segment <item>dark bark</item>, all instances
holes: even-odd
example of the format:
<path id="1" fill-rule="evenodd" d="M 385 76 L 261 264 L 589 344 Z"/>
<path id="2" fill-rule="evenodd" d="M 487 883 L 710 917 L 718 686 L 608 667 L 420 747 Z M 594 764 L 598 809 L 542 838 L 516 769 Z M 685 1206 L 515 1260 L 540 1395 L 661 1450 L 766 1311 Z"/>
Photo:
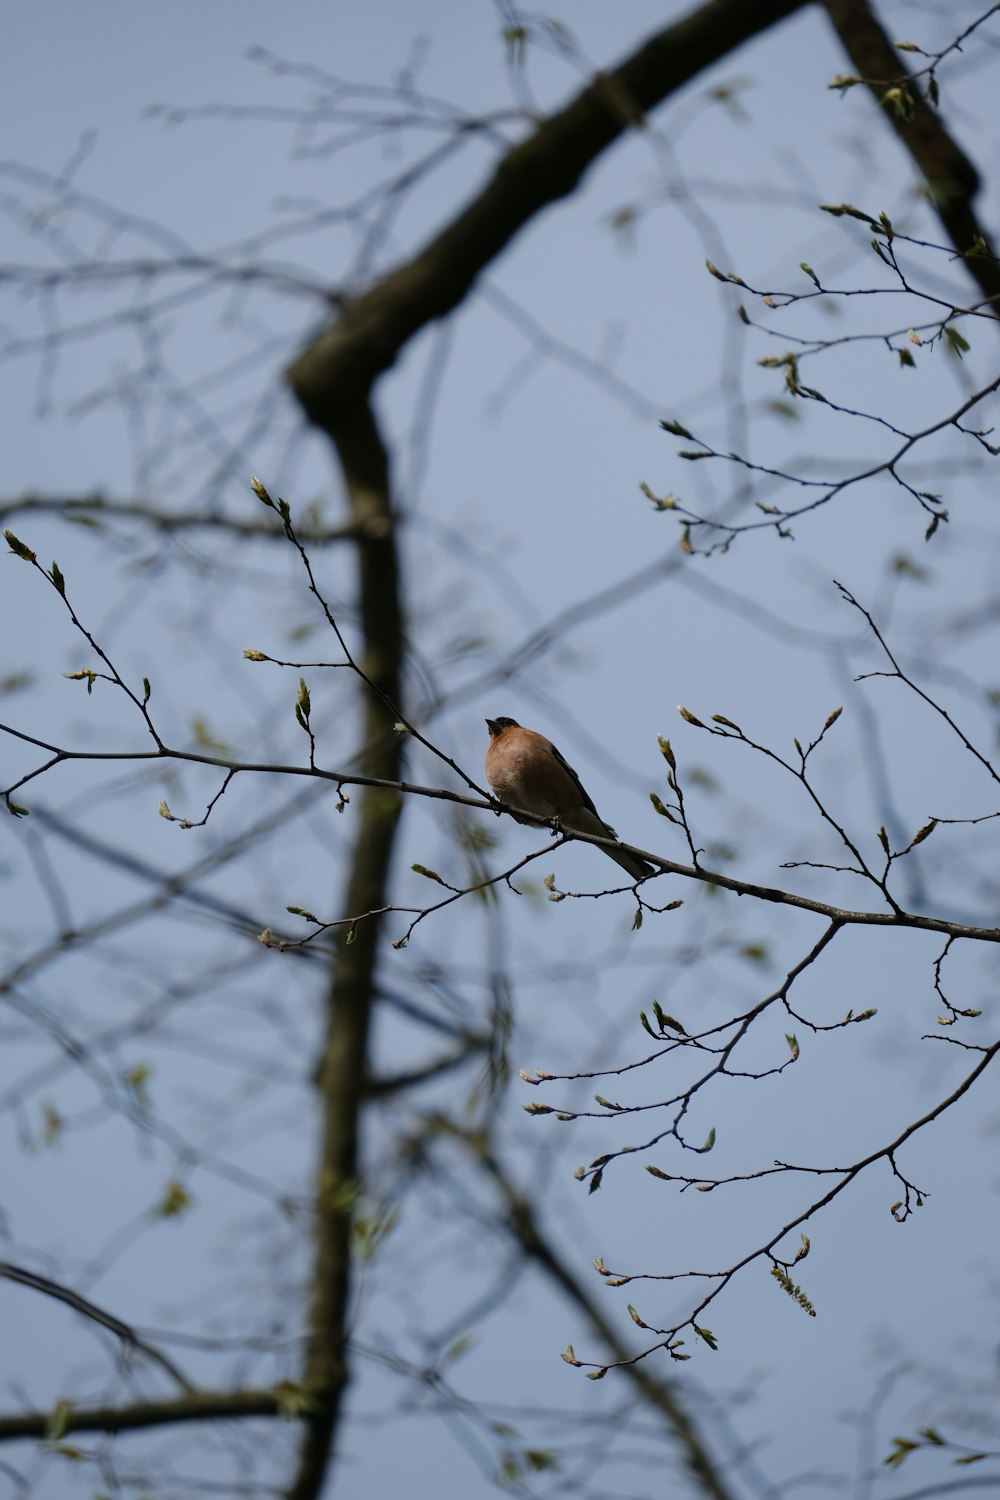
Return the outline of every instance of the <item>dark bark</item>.
<path id="1" fill-rule="evenodd" d="M 311 1283 L 307 1355 L 302 1380 L 314 1406 L 305 1421 L 298 1471 L 288 1493 L 291 1500 L 313 1500 L 323 1488 L 349 1371 L 346 1358 L 351 1292 L 351 1229 L 355 1194 L 360 1188 L 359 1138 L 368 1067 L 368 1040 L 375 990 L 382 919 L 370 917 L 353 928 L 353 941 L 341 939 L 331 972 L 326 1036 L 316 1075 L 322 1110 L 320 1154 L 316 1183 L 315 1260 Z M 369 404 L 360 400 L 331 414 L 326 430 L 336 448 L 341 463 L 352 520 L 359 528 L 360 613 L 365 641 L 362 669 L 369 682 L 363 710 L 366 773 L 394 781 L 401 775 L 401 739 L 392 732 L 392 715 L 386 705 L 400 702 L 403 624 L 396 536 L 392 525 L 388 457 Z M 356 810 L 357 830 L 343 909 L 354 914 L 377 910 L 385 901 L 401 804 L 398 791 L 367 787 Z"/>
<path id="2" fill-rule="evenodd" d="M 312 420 L 325 428 L 336 408 L 366 390 L 393 364 L 405 344 L 426 325 L 458 307 L 480 274 L 541 210 L 575 191 L 588 167 L 629 128 L 641 128 L 644 115 L 700 73 L 752 38 L 802 7 L 803 0 L 712 0 L 707 4 L 658 33 L 609 73 L 600 73 L 567 107 L 543 121 L 535 132 L 504 155 L 490 181 L 426 247 L 355 300 L 302 353 L 288 372 L 291 385 Z"/>
<path id="3" fill-rule="evenodd" d="M 941 113 L 926 101 L 919 83 L 906 84 L 912 105 L 911 117 L 905 118 L 889 105 L 882 105 L 883 112 L 927 184 L 930 200 L 953 246 L 963 256 L 980 237 L 989 246 L 989 238 L 973 209 L 981 184 L 978 170 L 947 130 Z M 866 0 L 823 0 L 830 20 L 857 74 L 863 78 L 879 103 L 895 80 L 909 78 L 900 53 L 882 27 Z M 966 258 L 965 268 L 987 298 L 1000 300 L 1000 266 L 991 258 L 979 255 Z"/>

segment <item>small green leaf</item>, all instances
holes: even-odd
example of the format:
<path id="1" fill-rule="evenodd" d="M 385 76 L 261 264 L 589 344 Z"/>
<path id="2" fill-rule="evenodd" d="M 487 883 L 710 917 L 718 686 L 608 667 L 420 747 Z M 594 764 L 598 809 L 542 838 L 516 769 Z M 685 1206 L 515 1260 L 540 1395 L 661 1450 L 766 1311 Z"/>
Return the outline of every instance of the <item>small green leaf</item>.
<path id="1" fill-rule="evenodd" d="M 3 533 L 4 537 L 8 543 L 11 552 L 23 560 L 32 563 L 37 562 L 37 555 L 14 535 L 10 530 L 5 529 Z"/>
<path id="2" fill-rule="evenodd" d="M 919 1448 L 921 1444 L 905 1439 L 897 1437 L 893 1439 L 893 1450 L 884 1460 L 884 1465 L 897 1470 L 908 1456 Z"/>
<path id="3" fill-rule="evenodd" d="M 528 1468 L 533 1472 L 542 1472 L 560 1468 L 558 1454 L 549 1450 L 537 1449 L 524 1449 L 522 1456 Z"/>
<path id="4" fill-rule="evenodd" d="M 72 1412 L 72 1404 L 66 1400 L 60 1400 L 49 1412 L 46 1424 L 46 1440 L 50 1443 L 57 1443 L 66 1432 Z"/>
<path id="5" fill-rule="evenodd" d="M 897 118 L 908 121 L 912 119 L 914 110 L 914 104 L 913 97 L 909 90 L 903 86 L 897 86 L 887 90 L 880 101 L 885 106 L 890 107 Z"/>
<path id="6" fill-rule="evenodd" d="M 839 205 L 819 204 L 820 209 L 836 217 L 848 216 L 866 223 L 873 223 L 873 216 L 848 203 L 837 204 Z M 861 79 L 851 79 L 847 81 L 851 84 L 861 82 Z M 840 86 L 836 81 L 830 87 Z"/>
<path id="7" fill-rule="evenodd" d="M 152 1068 L 146 1063 L 137 1063 L 124 1076 L 124 1081 L 134 1097 L 137 1104 L 144 1110 L 148 1110 L 151 1102 L 148 1084 L 153 1074 Z"/>
<path id="8" fill-rule="evenodd" d="M 518 24 L 507 26 L 500 35 L 506 46 L 508 66 L 516 69 L 522 67 L 526 46 L 529 39 L 529 31 L 525 26 Z"/>
<path id="9" fill-rule="evenodd" d="M 944 330 L 946 341 L 951 352 L 960 358 L 971 349 L 970 343 L 953 325 L 947 325 Z"/>
<path id="10" fill-rule="evenodd" d="M 178 1180 L 170 1180 L 167 1185 L 159 1204 L 155 1210 L 159 1217 L 166 1218 L 180 1217 L 190 1209 L 193 1200 L 185 1187 Z"/>
<path id="11" fill-rule="evenodd" d="M 659 1002 L 654 999 L 653 1004 L 654 1015 L 661 1030 L 668 1027 L 686 1036 L 687 1034 L 685 1029 L 681 1023 L 671 1016 L 665 1013 Z"/>
<path id="12" fill-rule="evenodd" d="M 279 1414 L 283 1419 L 290 1421 L 299 1419 L 307 1415 L 316 1408 L 316 1398 L 302 1386 L 290 1380 L 281 1380 L 274 1388 Z"/>
<path id="13" fill-rule="evenodd" d="M 650 800 L 656 812 L 670 821 L 676 823 L 676 819 L 660 798 L 657 793 L 649 793 Z"/>

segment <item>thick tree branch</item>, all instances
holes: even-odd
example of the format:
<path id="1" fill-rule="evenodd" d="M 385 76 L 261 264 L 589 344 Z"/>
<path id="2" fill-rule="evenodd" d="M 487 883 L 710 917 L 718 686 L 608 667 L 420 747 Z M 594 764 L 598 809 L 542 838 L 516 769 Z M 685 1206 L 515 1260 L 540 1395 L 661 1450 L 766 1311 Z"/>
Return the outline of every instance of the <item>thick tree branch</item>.
<path id="1" fill-rule="evenodd" d="M 989 246 L 989 237 L 972 207 L 981 185 L 977 169 L 948 132 L 938 112 L 926 101 L 915 83 L 907 89 L 912 105 L 908 118 L 885 105 L 884 112 L 928 186 L 931 202 L 955 249 L 964 256 L 980 238 Z M 858 74 L 864 79 L 880 104 L 890 81 L 907 77 L 900 53 L 882 27 L 866 0 L 823 0 L 830 20 Z M 990 256 L 977 255 L 966 257 L 966 268 L 988 298 L 1000 299 L 1000 265 Z"/>
<path id="2" fill-rule="evenodd" d="M 663 1417 L 684 1455 L 687 1467 L 701 1492 L 715 1500 L 730 1500 L 731 1494 L 702 1439 L 697 1426 L 672 1385 L 648 1372 L 641 1365 L 628 1363 L 630 1352 L 622 1341 L 613 1322 L 570 1270 L 546 1237 L 530 1200 L 517 1188 L 485 1138 L 458 1135 L 470 1149 L 495 1184 L 503 1203 L 502 1225 L 523 1250 L 589 1321 L 591 1328 L 633 1380 L 644 1402 Z"/>
<path id="3" fill-rule="evenodd" d="M 305 349 L 287 373 L 291 385 L 314 422 L 327 429 L 337 409 L 371 388 L 377 377 L 392 366 L 404 345 L 426 324 L 447 314 L 460 304 L 481 273 L 540 210 L 572 193 L 591 164 L 631 126 L 641 127 L 644 115 L 706 68 L 801 7 L 805 0 L 711 0 L 700 8 L 652 37 L 612 72 L 598 74 L 570 105 L 542 122 L 532 135 L 507 152 L 487 186 L 420 252 L 346 307 L 342 315 Z"/>
<path id="4" fill-rule="evenodd" d="M 322 1112 L 320 1155 L 317 1175 L 315 1253 L 310 1295 L 308 1346 L 302 1382 L 313 1400 L 288 1500 L 316 1500 L 323 1488 L 348 1375 L 346 1356 L 351 1290 L 351 1234 L 354 1206 L 360 1186 L 359 1140 L 361 1112 L 366 1096 L 369 1025 L 376 991 L 376 970 L 386 891 L 402 802 L 399 792 L 378 784 L 368 786 L 360 803 L 360 816 L 346 898 L 347 911 L 375 913 L 341 940 L 334 955 L 329 989 L 327 1030 L 316 1074 Z M 369 403 L 360 399 L 331 411 L 327 431 L 337 448 L 353 521 L 364 533 L 359 543 L 360 609 L 365 645 L 362 671 L 375 691 L 367 691 L 364 706 L 366 757 L 363 770 L 377 783 L 392 783 L 400 778 L 402 739 L 393 733 L 385 701 L 400 702 L 403 629 L 398 557 L 391 513 L 388 456 Z"/>
<path id="5" fill-rule="evenodd" d="M 123 1407 L 76 1407 L 69 1403 L 62 1405 L 58 1413 L 58 1429 L 60 1433 L 89 1431 L 111 1433 L 182 1422 L 219 1421 L 226 1419 L 278 1415 L 282 1410 L 282 1392 L 272 1389 L 216 1392 L 200 1391 L 172 1400 L 141 1402 Z M 34 1437 L 45 1438 L 51 1436 L 55 1423 L 53 1413 L 34 1412 L 0 1418 L 0 1441 Z"/>

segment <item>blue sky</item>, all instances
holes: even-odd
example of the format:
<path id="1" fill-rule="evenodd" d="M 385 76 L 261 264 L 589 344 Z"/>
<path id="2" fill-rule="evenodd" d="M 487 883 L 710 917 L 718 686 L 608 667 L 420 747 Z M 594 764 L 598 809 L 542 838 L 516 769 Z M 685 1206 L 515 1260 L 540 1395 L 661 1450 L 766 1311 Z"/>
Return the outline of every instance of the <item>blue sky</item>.
<path id="1" fill-rule="evenodd" d="M 790 336 L 904 329 L 927 309 L 894 293 L 776 313 L 741 295 L 774 336 L 738 323 L 735 292 L 705 274 L 705 256 L 762 290 L 805 290 L 803 259 L 831 286 L 891 287 L 862 226 L 819 213 L 818 202 L 857 201 L 935 240 L 903 156 L 865 97 L 826 89 L 844 61 L 811 10 L 726 61 L 596 165 L 579 196 L 544 213 L 489 271 L 460 317 L 417 338 L 378 392 L 404 514 L 417 704 L 431 682 L 444 706 L 429 722 L 443 748 L 478 775 L 488 714 L 512 714 L 553 736 L 623 837 L 678 859 L 684 846 L 649 807 L 648 791 L 665 792 L 657 734 L 672 737 L 707 847 L 735 874 L 862 904 L 846 877 L 778 871 L 786 860 L 832 861 L 835 849 L 796 783 L 751 753 L 682 725 L 675 707 L 726 715 L 785 752 L 845 704 L 816 772 L 823 793 L 873 856 L 880 823 L 902 844 L 927 820 L 992 812 L 991 787 L 947 728 L 897 682 L 852 680 L 884 664 L 831 580 L 850 586 L 987 752 L 996 743 L 993 602 L 997 538 L 986 456 L 953 432 L 928 445 L 913 476 L 947 497 L 954 519 L 929 548 L 917 504 L 883 479 L 798 522 L 794 541 L 747 534 L 722 556 L 686 560 L 673 514 L 653 511 L 639 483 L 705 510 L 735 502 L 745 473 L 722 463 L 683 464 L 659 415 L 768 466 L 837 475 L 885 455 L 884 431 L 815 406 L 785 409 L 781 376 L 758 365 Z M 329 150 L 329 126 L 288 121 L 316 93 L 306 67 L 381 88 L 412 64 L 423 90 L 468 111 L 511 107 L 498 12 L 488 4 L 219 4 L 46 9 L 14 12 L 0 182 L 4 262 L 50 268 L 92 256 L 155 259 L 191 252 L 286 276 L 280 290 L 218 290 L 136 326 L 121 311 L 202 274 L 58 293 L 59 327 L 117 313 L 115 327 L 44 348 L 53 305 L 9 287 L 0 313 L 7 497 L 105 492 L 232 515 L 254 514 L 250 471 L 294 504 L 339 508 L 336 472 L 281 390 L 281 370 L 326 315 L 318 289 L 355 290 L 369 211 L 343 223 L 328 215 L 398 172 L 439 138 L 430 129 Z M 270 1200 L 307 1177 L 313 1125 L 306 1075 L 318 1019 L 317 971 L 222 933 L 209 918 L 151 917 L 25 981 L 4 1045 L 6 1254 L 68 1279 L 136 1324 L 220 1333 L 265 1324 L 286 1340 L 277 1356 L 246 1355 L 243 1378 L 294 1377 L 298 1246 Z M 809 1320 L 755 1267 L 706 1316 L 722 1347 L 672 1371 L 717 1442 L 756 1445 L 732 1477 L 741 1497 L 818 1469 L 866 1496 L 868 1459 L 856 1421 L 886 1373 L 913 1361 L 876 1416 L 875 1459 L 894 1431 L 966 1421 L 995 1376 L 996 1094 L 987 1082 L 906 1151 L 927 1205 L 902 1227 L 887 1212 L 897 1188 L 880 1164 L 818 1220 L 801 1278 L 820 1314 Z M 504 1296 L 488 1218 L 462 1220 L 463 1173 L 445 1151 L 449 1171 L 415 1192 L 359 1300 L 360 1370 L 344 1440 L 342 1493 L 394 1491 L 418 1470 L 472 1498 L 491 1493 L 489 1442 L 409 1411 L 386 1442 L 381 1415 L 411 1393 L 386 1360 L 426 1360 L 441 1328 L 477 1335 L 450 1378 L 469 1399 L 507 1409 L 585 1485 L 590 1421 L 609 1449 L 596 1493 L 661 1494 L 662 1447 L 614 1413 L 628 1398 L 616 1376 L 593 1386 L 557 1359 L 566 1342 L 587 1353 L 578 1314 L 529 1277 Z M 425 924 L 406 951 L 385 954 L 386 987 L 452 1018 L 481 1020 L 497 952 L 514 991 L 512 1063 L 564 1075 L 623 1065 L 648 1050 L 636 1016 L 656 998 L 689 1025 L 735 1013 L 769 991 L 819 934 L 815 920 L 670 887 L 687 905 L 632 934 L 629 898 L 547 903 L 537 878 L 524 899 L 504 891 L 499 912 Z M 290 707 L 297 677 L 243 662 L 243 647 L 310 659 L 327 654 L 293 557 L 261 543 L 231 553 L 200 532 L 171 541 L 76 532 L 38 514 L 11 523 L 46 561 L 56 555 L 82 615 L 132 681 L 147 675 L 171 739 L 207 733 L 256 758 L 302 757 Z M 967 1055 L 920 1037 L 936 1030 L 935 938 L 853 933 L 801 987 L 817 1019 L 877 1006 L 868 1026 L 801 1040 L 801 1062 L 768 1084 L 733 1081 L 694 1109 L 691 1136 L 717 1129 L 720 1174 L 787 1159 L 834 1165 L 880 1144 L 959 1082 Z M 281 812 L 299 788 L 238 781 L 205 830 L 182 831 L 156 816 L 158 800 L 197 817 L 217 783 L 202 773 L 140 775 L 69 767 L 34 785 L 36 807 L 160 869 L 183 870 L 268 816 L 275 821 L 251 864 L 226 861 L 197 887 L 277 927 L 288 903 L 329 911 L 350 826 L 323 798 Z M 587 1199 L 572 1170 L 647 1124 L 527 1119 L 520 1089 L 503 1106 L 502 1144 L 580 1277 L 596 1255 L 624 1272 L 716 1264 L 752 1244 L 804 1202 L 799 1181 L 680 1196 L 641 1170 L 667 1150 L 623 1164 Z M 95 748 L 141 741 L 128 707 L 59 675 L 89 663 L 53 595 L 11 558 L 0 603 L 10 668 L 37 674 L 4 712 L 31 731 Z M 884 345 L 849 345 L 802 368 L 829 399 L 912 429 L 937 419 L 996 373 L 982 326 L 965 361 L 917 346 L 913 373 Z M 7 1408 L 50 1405 L 69 1388 L 121 1393 L 110 1361 L 54 1307 L 2 1283 Z M 537 108 L 549 108 L 683 7 L 552 5 L 586 62 L 531 49 L 527 74 Z M 912 905 L 991 922 L 995 887 L 988 825 L 934 834 L 901 879 Z M 411 253 L 484 180 L 496 148 L 475 140 L 406 196 L 366 268 L 374 275 Z M 109 1107 L 94 1081 L 61 1064 L 50 1017 L 91 1036 L 113 1080 L 150 1065 L 156 1112 L 204 1156 L 187 1174 L 175 1139 Z M 11 967 L 47 943 L 55 917 L 33 828 L 15 826 L 3 852 Z M 996 156 L 989 61 L 996 25 L 941 82 L 945 109 L 985 170 Z M 51 857 L 79 928 L 137 900 L 146 884 L 56 837 Z M 433 802 L 409 809 L 396 900 L 427 900 L 408 863 L 460 869 L 452 826 Z M 334 672 L 309 677 L 330 764 L 349 758 L 356 733 Z M 399 1182 L 394 1143 L 414 1119 L 401 1104 L 370 1124 L 373 1194 Z M 997 1015 L 992 954 L 954 954 L 955 1001 Z M 411 1065 L 431 1044 L 391 1003 L 378 1023 L 378 1064 Z M 514 676 L 505 667 L 531 632 L 621 582 L 613 608 L 588 610 Z M 46 1467 L 23 1449 L 11 1456 L 45 1497 L 92 1493 L 95 1468 Z M 655 1325 L 684 1304 L 683 1283 L 603 1293 L 624 1330 L 626 1297 Z M 555 857 L 563 888 L 601 889 L 599 855 L 579 846 Z M 953 265 L 913 251 L 914 277 L 972 299 Z M 891 27 L 947 41 L 947 17 L 895 7 Z M 179 1172 L 196 1208 L 176 1223 L 150 1213 Z M 611 1096 L 656 1100 L 677 1084 L 651 1066 Z M 785 1057 L 784 1025 L 771 1024 L 750 1049 L 754 1067 Z M 196 1447 L 150 1442 L 156 1462 L 222 1464 Z M 534 846 L 529 830 L 489 825 L 510 861 Z M 351 576 L 335 552 L 323 557 L 324 586 L 340 601 Z M 48 1105 L 69 1123 L 54 1149 L 36 1149 Z M 76 192 L 52 215 L 51 181 L 71 164 Z M 596 1085 L 577 1082 L 543 1097 L 581 1107 Z M 223 1356 L 191 1352 L 202 1379 L 224 1379 Z M 254 1187 L 203 1165 L 208 1156 L 259 1180 Z M 651 587 L 626 582 L 658 559 L 663 576 Z M 744 505 L 788 499 L 762 480 Z M 623 207 L 639 208 L 630 236 L 611 227 Z M 436 765 L 414 754 L 413 779 L 435 781 Z M 262 53 L 297 65 L 278 76 Z M 499 1310 L 476 1313 L 493 1286 Z"/>

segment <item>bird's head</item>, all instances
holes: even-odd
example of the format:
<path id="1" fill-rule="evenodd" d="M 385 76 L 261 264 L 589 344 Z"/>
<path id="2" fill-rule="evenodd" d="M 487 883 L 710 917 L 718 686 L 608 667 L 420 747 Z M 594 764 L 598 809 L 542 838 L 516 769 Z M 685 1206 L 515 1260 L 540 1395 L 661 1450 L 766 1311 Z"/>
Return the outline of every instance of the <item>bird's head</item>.
<path id="1" fill-rule="evenodd" d="M 509 717 L 500 717 L 495 719 L 486 719 L 487 726 L 491 737 L 495 737 L 500 734 L 505 730 L 512 727 L 520 727 L 517 721 Z"/>

